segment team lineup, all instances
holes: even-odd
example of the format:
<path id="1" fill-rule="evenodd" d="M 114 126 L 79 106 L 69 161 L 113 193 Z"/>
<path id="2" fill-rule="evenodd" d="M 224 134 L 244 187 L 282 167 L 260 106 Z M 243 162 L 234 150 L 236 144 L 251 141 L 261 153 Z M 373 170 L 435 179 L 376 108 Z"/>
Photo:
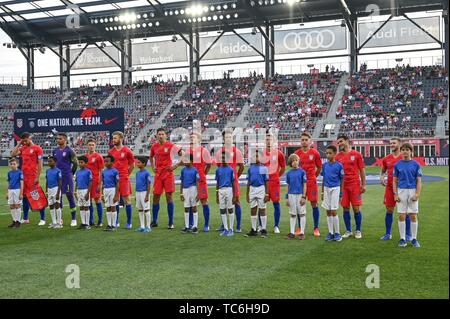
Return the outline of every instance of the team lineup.
<path id="1" fill-rule="evenodd" d="M 239 180 L 245 169 L 243 153 L 234 145 L 232 132 L 225 130 L 222 135 L 224 144 L 212 154 L 201 144 L 202 138 L 200 133 L 190 133 L 190 146 L 184 149 L 169 141 L 165 129 L 159 128 L 156 134 L 157 141 L 151 146 L 149 157 L 139 156 L 135 158 L 132 151 L 123 144 L 124 136 L 122 132 L 113 132 L 112 137 L 113 146 L 105 157 L 96 152 L 96 140 L 87 141 L 87 154 L 78 157 L 67 144 L 67 134 L 58 133 L 56 139 L 57 147 L 47 158 L 48 169 L 44 172 L 44 156 L 42 148 L 33 143 L 30 133 L 23 133 L 18 144 L 12 151 L 9 163 L 7 200 L 11 211 L 12 221 L 10 228 L 19 228 L 21 224 L 29 223 L 29 209 L 40 210 L 39 226 L 46 225 L 46 205 L 52 218 L 49 228 L 58 229 L 63 227 L 62 200 L 65 194 L 71 213 L 71 227 L 77 227 L 77 207 L 81 221 L 80 229 L 103 228 L 103 214 L 106 209 L 106 224 L 105 231 L 112 232 L 119 228 L 119 216 L 121 207 L 125 207 L 126 217 L 125 229 L 133 229 L 132 222 L 133 209 L 131 177 L 135 168 L 135 202 L 140 224 L 136 232 L 148 233 L 158 226 L 161 195 L 165 194 L 168 216 L 168 230 L 174 229 L 175 208 L 173 195 L 176 191 L 174 171 L 180 168 L 180 199 L 183 204 L 185 222 L 181 232 L 195 234 L 199 232 L 199 203 L 203 214 L 203 232 L 210 232 L 210 213 L 207 176 L 213 165 L 217 167 L 215 174 L 215 200 L 218 205 L 222 224 L 218 229 L 220 236 L 228 237 L 242 232 L 241 186 Z M 364 161 L 360 152 L 351 149 L 351 142 L 346 135 L 339 135 L 335 145 L 328 145 L 326 149 L 326 160 L 323 164 L 319 153 L 312 145 L 311 135 L 305 131 L 301 136 L 301 147 L 288 157 L 278 149 L 276 139 L 270 132 L 266 135 L 264 149 L 251 152 L 247 174 L 246 200 L 250 207 L 251 228 L 246 237 L 268 237 L 268 201 L 273 203 L 273 233 L 280 234 L 281 201 L 285 199 L 289 212 L 289 232 L 286 239 L 305 240 L 307 201 L 311 207 L 313 220 L 312 235 L 319 238 L 320 206 L 325 210 L 328 230 L 325 240 L 338 242 L 351 237 L 362 239 L 362 216 L 363 195 L 366 191 L 366 178 Z M 412 159 L 413 146 L 394 137 L 390 141 L 391 154 L 381 160 L 380 183 L 385 187 L 384 204 L 386 208 L 385 223 L 386 230 L 381 240 L 391 240 L 395 207 L 398 213 L 399 247 L 406 247 L 409 241 L 413 247 L 421 247 L 417 239 L 419 202 L 422 185 L 420 165 Z M 42 173 L 45 177 L 45 196 L 36 196 L 42 189 L 38 182 Z M 283 199 L 281 193 L 281 177 L 286 174 L 287 191 Z M 341 236 L 338 209 L 342 207 L 345 230 Z M 355 229 L 353 233 L 351 209 L 354 217 Z M 95 224 L 94 207 L 97 211 L 98 220 Z M 318 180 L 319 175 L 323 178 L 320 190 Z M 173 165 L 174 156 L 179 156 L 179 161 Z M 154 176 L 146 169 L 148 164 Z"/>

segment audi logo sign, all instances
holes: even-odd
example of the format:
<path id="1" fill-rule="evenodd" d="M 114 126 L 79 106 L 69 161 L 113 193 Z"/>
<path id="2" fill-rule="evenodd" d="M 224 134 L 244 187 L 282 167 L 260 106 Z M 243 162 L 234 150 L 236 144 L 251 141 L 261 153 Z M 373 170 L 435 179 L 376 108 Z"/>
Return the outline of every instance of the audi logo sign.
<path id="1" fill-rule="evenodd" d="M 329 27 L 325 27 L 306 29 L 279 31 L 275 33 L 275 46 L 276 54 L 284 54 L 306 52 L 310 52 L 330 50 L 342 50 L 347 48 L 346 33 L 346 29 L 340 26 L 333 26 Z"/>

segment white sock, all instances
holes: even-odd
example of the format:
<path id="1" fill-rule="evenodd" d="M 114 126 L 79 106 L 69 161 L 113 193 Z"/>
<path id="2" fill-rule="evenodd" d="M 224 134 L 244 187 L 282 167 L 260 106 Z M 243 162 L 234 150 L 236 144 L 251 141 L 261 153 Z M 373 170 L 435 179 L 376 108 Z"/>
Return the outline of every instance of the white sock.
<path id="1" fill-rule="evenodd" d="M 54 209 L 50 208 L 50 215 L 52 218 L 52 224 L 55 225 L 56 223 L 56 209 Z"/>
<path id="2" fill-rule="evenodd" d="M 334 218 L 333 216 L 327 216 L 327 223 L 329 231 L 329 233 L 334 234 L 333 230 Z"/>
<path id="3" fill-rule="evenodd" d="M 143 211 L 139 211 L 139 217 L 140 223 L 140 227 L 143 228 L 145 227 L 145 218 L 144 213 Z"/>
<path id="4" fill-rule="evenodd" d="M 262 225 L 261 224 L 262 229 L 266 230 L 267 222 L 267 216 L 262 216 L 260 217 L 261 219 L 261 223 Z"/>
<path id="5" fill-rule="evenodd" d="M 108 226 L 112 226 L 112 213 L 110 212 L 106 212 Z"/>
<path id="6" fill-rule="evenodd" d="M 336 233 L 340 233 L 340 228 L 338 215 L 337 215 L 333 217 L 334 225 L 334 232 Z"/>
<path id="7" fill-rule="evenodd" d="M 304 215 L 300 215 L 300 225 L 301 229 L 300 233 L 303 234 L 304 234 L 306 225 L 306 214 L 302 214 Z"/>
<path id="8" fill-rule="evenodd" d="M 60 225 L 62 224 L 62 212 L 61 208 L 57 208 L 59 209 L 56 209 L 56 223 Z"/>
<path id="9" fill-rule="evenodd" d="M 83 224 L 88 225 L 89 225 L 89 216 L 90 218 L 89 214 L 90 214 L 89 210 L 85 211 L 84 210 L 84 215 L 85 223 Z"/>
<path id="10" fill-rule="evenodd" d="M 185 224 L 185 228 L 189 228 L 189 213 L 184 212 L 186 213 L 184 213 Z"/>
<path id="11" fill-rule="evenodd" d="M 257 225 L 256 227 L 257 223 L 257 215 L 253 216 L 251 216 L 251 220 L 252 230 L 255 230 L 256 232 Z"/>
<path id="12" fill-rule="evenodd" d="M 21 219 L 21 215 L 22 211 L 21 213 L 21 208 L 17 208 L 16 211 L 16 221 L 20 221 Z"/>
<path id="13" fill-rule="evenodd" d="M 146 211 L 148 212 L 145 212 L 146 222 L 146 227 L 149 228 L 150 228 L 151 222 L 151 218 L 150 211 Z"/>
<path id="14" fill-rule="evenodd" d="M 111 222 L 113 227 L 117 227 L 117 211 L 113 211 L 112 213 L 111 211 L 111 218 L 112 218 Z"/>
<path id="15" fill-rule="evenodd" d="M 400 239 L 401 239 L 405 240 L 406 226 L 406 225 L 405 221 L 398 221 L 399 232 L 400 234 Z"/>
<path id="16" fill-rule="evenodd" d="M 412 239 L 417 239 L 418 223 L 417 219 L 416 222 L 412 222 L 411 220 L 411 235 Z"/>
<path id="17" fill-rule="evenodd" d="M 15 220 L 16 216 L 16 209 L 11 208 L 10 213 L 11 211 L 11 217 L 14 222 L 17 220 Z"/>
<path id="18" fill-rule="evenodd" d="M 297 216 L 295 215 L 290 215 L 290 233 L 295 234 L 295 229 L 297 220 Z"/>
<path id="19" fill-rule="evenodd" d="M 221 214 L 221 217 L 223 225 L 225 230 L 228 230 L 227 216 L 226 212 L 225 214 Z"/>
<path id="20" fill-rule="evenodd" d="M 196 213 L 193 213 L 194 224 L 193 227 L 197 228 L 198 226 L 198 212 L 194 212 Z"/>
<path id="21" fill-rule="evenodd" d="M 232 230 L 233 230 L 234 224 L 234 219 L 235 215 L 233 212 L 232 214 L 228 214 L 229 216 L 229 222 L 230 226 L 229 229 Z"/>

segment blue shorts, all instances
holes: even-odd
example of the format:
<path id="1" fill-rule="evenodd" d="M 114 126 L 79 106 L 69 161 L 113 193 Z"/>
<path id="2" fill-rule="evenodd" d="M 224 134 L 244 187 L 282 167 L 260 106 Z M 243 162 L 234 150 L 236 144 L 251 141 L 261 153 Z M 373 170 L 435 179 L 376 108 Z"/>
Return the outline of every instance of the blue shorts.
<path id="1" fill-rule="evenodd" d="M 74 188 L 73 175 L 71 174 L 69 175 L 62 175 L 62 184 L 61 193 L 64 194 L 73 194 L 74 192 Z"/>

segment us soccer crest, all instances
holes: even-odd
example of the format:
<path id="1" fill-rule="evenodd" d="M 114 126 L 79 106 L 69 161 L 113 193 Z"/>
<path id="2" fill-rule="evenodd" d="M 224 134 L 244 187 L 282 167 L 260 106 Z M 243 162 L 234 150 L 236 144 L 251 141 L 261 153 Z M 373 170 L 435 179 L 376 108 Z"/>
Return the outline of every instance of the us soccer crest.
<path id="1" fill-rule="evenodd" d="M 170 150 L 168 148 L 164 148 L 164 152 L 166 153 Z"/>
<path id="2" fill-rule="evenodd" d="M 34 191 L 30 192 L 30 194 L 33 200 L 37 201 L 37 199 L 38 201 L 40 197 L 38 191 L 36 190 L 32 190 Z"/>
<path id="3" fill-rule="evenodd" d="M 314 155 L 309 155 L 309 159 L 312 161 L 314 159 Z"/>
<path id="4" fill-rule="evenodd" d="M 63 157 L 67 156 L 66 155 L 66 152 L 63 152 Z"/>
<path id="5" fill-rule="evenodd" d="M 355 159 L 355 156 L 351 156 L 350 159 L 352 161 L 356 160 Z"/>
<path id="6" fill-rule="evenodd" d="M 125 157 L 125 153 L 121 153 L 121 158 L 124 158 Z"/>
<path id="7" fill-rule="evenodd" d="M 92 160 L 92 163 L 95 163 L 96 161 L 96 159 L 94 157 Z"/>
<path id="8" fill-rule="evenodd" d="M 17 120 L 16 124 L 18 128 L 22 128 L 23 126 L 23 119 L 17 119 Z"/>

